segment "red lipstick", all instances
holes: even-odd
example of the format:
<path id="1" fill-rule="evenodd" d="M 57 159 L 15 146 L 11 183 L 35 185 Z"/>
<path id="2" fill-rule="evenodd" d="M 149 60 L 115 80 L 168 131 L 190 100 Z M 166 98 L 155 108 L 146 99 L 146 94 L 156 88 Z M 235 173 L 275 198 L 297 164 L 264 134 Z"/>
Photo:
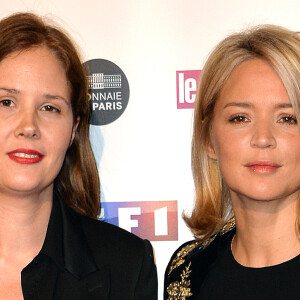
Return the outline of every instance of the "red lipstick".
<path id="1" fill-rule="evenodd" d="M 262 173 L 260 174 L 268 173 L 272 173 L 277 171 L 281 166 L 276 163 L 268 161 L 255 161 L 253 162 L 247 163 L 245 166 L 252 171 L 256 173 Z"/>
<path id="2" fill-rule="evenodd" d="M 44 155 L 37 151 L 32 149 L 26 149 L 20 148 L 22 149 L 16 149 L 8 153 L 9 158 L 18 163 L 23 164 L 34 164 L 40 162 L 44 157 Z"/>

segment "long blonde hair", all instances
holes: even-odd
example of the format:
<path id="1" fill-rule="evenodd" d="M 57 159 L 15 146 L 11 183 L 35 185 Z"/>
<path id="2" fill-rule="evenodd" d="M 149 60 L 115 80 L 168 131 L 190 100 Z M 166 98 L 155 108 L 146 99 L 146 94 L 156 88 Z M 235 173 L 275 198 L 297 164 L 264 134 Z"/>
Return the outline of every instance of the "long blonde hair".
<path id="1" fill-rule="evenodd" d="M 271 65 L 281 79 L 286 89 L 298 120 L 300 120 L 300 37 L 298 33 L 275 25 L 262 25 L 240 33 L 231 35 L 218 44 L 209 57 L 202 71 L 195 103 L 193 136 L 192 143 L 192 168 L 196 194 L 195 204 L 191 216 L 184 215 L 184 219 L 196 238 L 202 241 L 219 231 L 233 215 L 228 189 L 222 178 L 216 161 L 209 158 L 206 149 L 210 142 L 210 130 L 213 117 L 214 107 L 223 86 L 229 76 L 236 67 L 243 62 L 257 58 L 263 59 Z M 297 228 L 300 229 L 299 222 Z"/>

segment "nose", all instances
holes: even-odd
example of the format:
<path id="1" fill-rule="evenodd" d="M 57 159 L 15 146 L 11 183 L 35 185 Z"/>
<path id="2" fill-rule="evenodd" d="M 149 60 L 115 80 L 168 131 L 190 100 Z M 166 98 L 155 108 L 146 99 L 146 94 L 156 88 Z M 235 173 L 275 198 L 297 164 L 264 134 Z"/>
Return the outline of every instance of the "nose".
<path id="1" fill-rule="evenodd" d="M 37 122 L 37 117 L 35 112 L 27 111 L 20 112 L 20 113 L 18 117 L 19 119 L 17 125 L 15 129 L 15 136 L 18 137 L 22 136 L 26 138 L 32 139 L 33 138 L 38 138 L 40 137 L 40 133 Z"/>
<path id="2" fill-rule="evenodd" d="M 250 143 L 251 147 L 262 148 L 262 149 L 267 148 L 275 148 L 277 145 L 276 139 L 274 134 L 274 130 L 275 130 L 272 126 L 272 124 L 270 124 L 266 121 L 262 121 L 260 122 L 254 126 L 253 130 L 253 134 Z"/>

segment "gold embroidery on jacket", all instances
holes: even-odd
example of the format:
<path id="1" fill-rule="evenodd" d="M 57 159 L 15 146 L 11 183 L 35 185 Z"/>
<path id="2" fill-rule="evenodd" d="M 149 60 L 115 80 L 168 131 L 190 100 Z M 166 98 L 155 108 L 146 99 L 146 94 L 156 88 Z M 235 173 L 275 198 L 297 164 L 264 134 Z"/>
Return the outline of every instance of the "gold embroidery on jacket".
<path id="1" fill-rule="evenodd" d="M 221 236 L 222 235 L 231 230 L 234 228 L 235 228 L 235 217 L 232 217 L 223 227 L 220 231 Z"/>
<path id="2" fill-rule="evenodd" d="M 189 269 L 191 265 L 191 261 L 188 266 L 185 267 L 185 270 L 183 270 L 181 276 L 180 274 L 181 280 L 180 282 L 176 281 L 171 283 L 167 288 L 167 292 L 169 296 L 167 300 L 186 300 L 186 297 L 189 297 L 193 295 L 191 292 L 190 285 L 190 280 L 188 280 L 188 278 L 192 270 L 189 270 Z"/>
<path id="3" fill-rule="evenodd" d="M 203 242 L 195 241 L 187 245 L 180 250 L 178 252 L 175 257 L 172 261 L 168 273 L 169 276 L 173 270 L 181 265 L 185 262 L 185 258 L 193 249 L 199 245 L 199 248 L 205 249 L 216 237 L 219 233 L 222 235 L 236 227 L 235 226 L 235 218 L 233 217 L 224 225 L 220 231 L 209 238 Z M 167 300 L 186 300 L 186 296 L 187 297 L 193 296 L 190 290 L 190 280 L 187 280 L 192 270 L 189 269 L 191 265 L 191 261 L 185 268 L 180 276 L 181 280 L 180 282 L 176 281 L 171 283 L 167 288 L 167 292 L 169 296 Z"/>
<path id="4" fill-rule="evenodd" d="M 196 241 L 191 244 L 189 244 L 181 249 L 176 255 L 176 257 L 172 260 L 168 273 L 168 275 L 176 268 L 184 263 L 185 261 L 184 259 L 186 255 L 194 249 L 199 243 L 200 242 Z"/>

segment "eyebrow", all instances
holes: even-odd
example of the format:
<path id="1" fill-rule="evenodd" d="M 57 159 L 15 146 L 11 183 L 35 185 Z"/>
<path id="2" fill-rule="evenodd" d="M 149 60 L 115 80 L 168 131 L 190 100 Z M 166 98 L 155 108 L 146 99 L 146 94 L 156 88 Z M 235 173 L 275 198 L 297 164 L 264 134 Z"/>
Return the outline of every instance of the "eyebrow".
<path id="1" fill-rule="evenodd" d="M 43 94 L 43 98 L 44 97 L 48 100 L 62 100 L 67 104 L 69 105 L 70 103 L 67 99 L 61 96 L 57 95 L 47 94 Z"/>
<path id="2" fill-rule="evenodd" d="M 57 95 L 47 94 L 43 94 L 44 95 L 42 96 L 48 100 L 62 100 L 67 104 L 69 105 L 70 104 L 68 100 L 61 96 Z M 1 89 L 0 87 L 0 90 L 2 90 L 8 93 L 13 94 L 21 94 L 21 91 L 20 91 L 16 89 L 6 88 L 2 87 Z"/>
<path id="3" fill-rule="evenodd" d="M 0 88 L 0 90 L 2 90 L 12 94 L 20 94 L 20 91 L 15 89 L 4 88 Z"/>
<path id="4" fill-rule="evenodd" d="M 246 102 L 229 102 L 231 103 L 227 103 L 223 108 L 224 109 L 228 107 L 234 106 L 238 107 L 251 108 L 254 106 L 252 103 Z M 290 103 L 278 103 L 280 104 L 276 104 L 275 107 L 276 109 L 285 108 L 293 108 L 292 104 Z"/>
<path id="5" fill-rule="evenodd" d="M 229 102 L 231 103 L 227 103 L 224 107 L 224 109 L 228 107 L 234 106 L 241 107 L 253 107 L 253 105 L 251 103 L 247 102 Z"/>

